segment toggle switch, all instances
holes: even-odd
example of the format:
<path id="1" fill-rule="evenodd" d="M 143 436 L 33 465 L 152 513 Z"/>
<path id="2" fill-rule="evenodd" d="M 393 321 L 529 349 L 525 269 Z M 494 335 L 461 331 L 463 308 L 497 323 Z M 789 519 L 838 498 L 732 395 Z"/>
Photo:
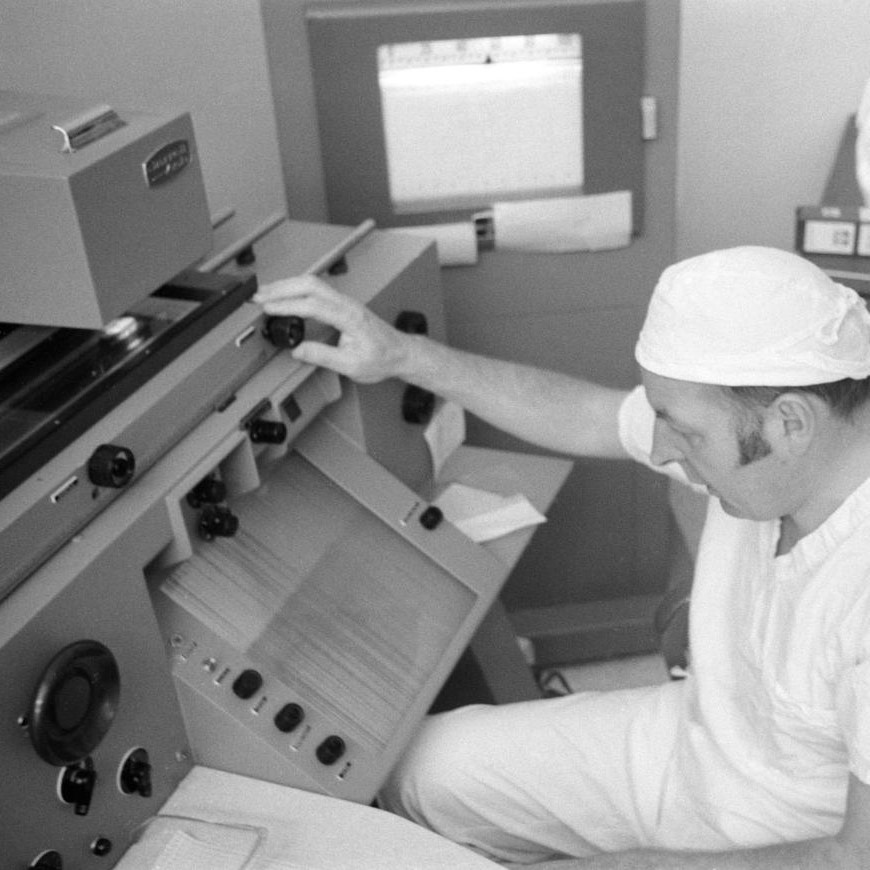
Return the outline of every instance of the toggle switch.
<path id="1" fill-rule="evenodd" d="M 122 791 L 126 794 L 136 794 L 142 797 L 151 797 L 152 793 L 151 765 L 148 753 L 145 749 L 139 748 L 130 753 L 122 766 L 119 776 L 119 783 Z"/>
<path id="2" fill-rule="evenodd" d="M 87 757 L 77 764 L 66 768 L 61 777 L 60 790 L 60 796 L 63 801 L 74 806 L 75 815 L 85 816 L 89 811 L 97 776 L 91 757 Z"/>

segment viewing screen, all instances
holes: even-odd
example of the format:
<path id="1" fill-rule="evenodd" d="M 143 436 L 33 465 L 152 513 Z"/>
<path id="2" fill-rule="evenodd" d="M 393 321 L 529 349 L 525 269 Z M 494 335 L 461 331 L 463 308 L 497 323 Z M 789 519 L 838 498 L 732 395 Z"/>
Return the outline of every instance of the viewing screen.
<path id="1" fill-rule="evenodd" d="M 378 48 L 378 73 L 387 155 L 390 198 L 397 214 L 489 206 L 495 201 L 581 193 L 584 180 L 583 147 L 582 55 L 580 34 L 540 34 L 532 35 L 390 44 Z"/>

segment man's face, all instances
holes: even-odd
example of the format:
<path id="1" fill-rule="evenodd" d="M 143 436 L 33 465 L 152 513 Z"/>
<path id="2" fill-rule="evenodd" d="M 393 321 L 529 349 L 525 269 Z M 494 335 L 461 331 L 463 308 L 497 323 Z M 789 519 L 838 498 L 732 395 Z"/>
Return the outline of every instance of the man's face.
<path id="1" fill-rule="evenodd" d="M 678 462 L 692 482 L 705 486 L 710 494 L 720 499 L 723 509 L 734 516 L 759 520 L 774 519 L 788 512 L 787 474 L 776 452 L 765 437 L 763 421 L 759 421 L 758 426 L 748 426 L 746 417 L 729 401 L 720 387 L 667 378 L 643 371 L 643 380 L 649 400 L 656 414 L 652 455 L 655 465 Z"/>

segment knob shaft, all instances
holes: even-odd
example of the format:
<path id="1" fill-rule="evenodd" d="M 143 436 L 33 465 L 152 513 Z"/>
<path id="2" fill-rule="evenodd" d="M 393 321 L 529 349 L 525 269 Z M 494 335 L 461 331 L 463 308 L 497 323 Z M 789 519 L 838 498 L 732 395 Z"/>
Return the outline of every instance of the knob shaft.
<path id="1" fill-rule="evenodd" d="M 67 803 L 74 804 L 75 815 L 87 815 L 89 810 L 97 777 L 91 757 L 87 757 L 81 762 L 74 766 L 67 767 L 62 778 L 60 792 L 62 799 Z"/>
<path id="2" fill-rule="evenodd" d="M 150 797 L 152 793 L 151 765 L 147 751 L 143 749 L 136 749 L 126 760 L 120 772 L 120 785 L 125 794 L 137 794 L 143 797 Z"/>
<path id="3" fill-rule="evenodd" d="M 237 533 L 239 525 L 239 520 L 225 505 L 209 505 L 204 508 L 200 517 L 199 528 L 200 536 L 205 540 L 212 540 L 216 537 L 231 537 Z"/>
<path id="4" fill-rule="evenodd" d="M 227 488 L 225 483 L 217 477 L 209 476 L 199 482 L 187 495 L 187 500 L 191 507 L 198 508 L 205 504 L 216 504 L 223 501 L 226 497 L 227 493 Z"/>
<path id="5" fill-rule="evenodd" d="M 253 443 L 274 444 L 282 444 L 287 438 L 287 426 L 281 421 L 268 420 L 262 418 L 258 418 L 250 422 L 249 429 L 249 435 Z"/>

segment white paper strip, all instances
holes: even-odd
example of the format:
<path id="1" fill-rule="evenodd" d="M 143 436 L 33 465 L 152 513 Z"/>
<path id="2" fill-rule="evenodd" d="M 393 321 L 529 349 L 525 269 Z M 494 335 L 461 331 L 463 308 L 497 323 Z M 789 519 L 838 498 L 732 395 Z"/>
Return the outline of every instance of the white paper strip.
<path id="1" fill-rule="evenodd" d="M 559 253 L 610 249 L 627 246 L 630 242 L 632 231 L 632 203 L 630 190 L 604 194 L 496 203 L 493 207 L 493 219 L 496 250 Z"/>

